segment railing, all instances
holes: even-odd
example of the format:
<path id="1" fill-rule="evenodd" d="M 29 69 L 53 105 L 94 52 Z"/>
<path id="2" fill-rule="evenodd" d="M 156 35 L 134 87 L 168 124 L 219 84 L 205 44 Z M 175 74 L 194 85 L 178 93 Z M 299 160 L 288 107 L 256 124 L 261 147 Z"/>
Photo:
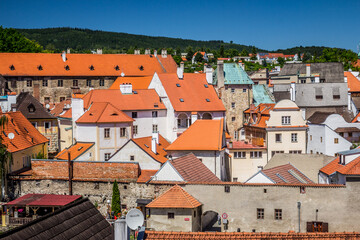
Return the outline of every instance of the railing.
<path id="1" fill-rule="evenodd" d="M 9 220 L 9 224 L 12 225 L 23 225 L 32 221 L 34 219 L 30 217 L 21 217 L 23 218 L 19 217 L 18 218 L 12 217 L 10 217 Z"/>

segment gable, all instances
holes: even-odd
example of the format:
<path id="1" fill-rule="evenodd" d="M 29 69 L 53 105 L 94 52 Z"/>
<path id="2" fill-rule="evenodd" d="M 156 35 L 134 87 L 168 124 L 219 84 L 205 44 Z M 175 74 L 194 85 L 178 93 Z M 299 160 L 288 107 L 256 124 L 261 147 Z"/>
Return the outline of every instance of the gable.
<path id="1" fill-rule="evenodd" d="M 172 165 L 168 160 L 154 176 L 152 180 L 155 181 L 185 181 Z"/>
<path id="2" fill-rule="evenodd" d="M 245 182 L 248 183 L 263 183 L 274 184 L 274 182 L 269 178 L 261 171 L 260 171 L 254 175 Z"/>

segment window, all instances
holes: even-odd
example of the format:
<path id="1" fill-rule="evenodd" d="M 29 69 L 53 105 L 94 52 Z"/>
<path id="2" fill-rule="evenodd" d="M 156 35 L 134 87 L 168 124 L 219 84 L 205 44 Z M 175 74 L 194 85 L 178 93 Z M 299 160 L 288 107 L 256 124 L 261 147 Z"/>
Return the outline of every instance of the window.
<path id="1" fill-rule="evenodd" d="M 284 151 L 272 151 L 272 156 L 273 156 L 277 153 L 284 153 Z"/>
<path id="2" fill-rule="evenodd" d="M 133 125 L 133 135 L 137 135 L 138 133 L 138 126 L 137 125 Z"/>
<path id="3" fill-rule="evenodd" d="M 44 101 L 45 103 L 49 103 L 50 101 L 50 97 L 44 97 Z"/>
<path id="4" fill-rule="evenodd" d="M 168 219 L 174 219 L 174 213 L 173 212 L 169 212 L 168 215 Z"/>
<path id="5" fill-rule="evenodd" d="M 312 141 L 312 135 L 310 135 L 310 141 Z"/>
<path id="6" fill-rule="evenodd" d="M 232 121 L 235 121 L 236 117 L 232 117 Z"/>
<path id="7" fill-rule="evenodd" d="M 179 114 L 178 117 L 177 122 L 178 128 L 187 128 L 188 126 L 188 119 L 186 114 Z"/>
<path id="8" fill-rule="evenodd" d="M 45 122 L 44 125 L 45 130 L 48 129 L 52 128 L 51 127 L 51 123 L 49 122 Z"/>
<path id="9" fill-rule="evenodd" d="M 184 99 L 182 98 L 179 99 L 180 102 L 184 102 Z"/>
<path id="10" fill-rule="evenodd" d="M 227 193 L 231 192 L 230 191 L 230 186 L 225 186 L 224 191 Z"/>
<path id="11" fill-rule="evenodd" d="M 238 178 L 233 178 L 233 182 L 238 182 Z"/>
<path id="12" fill-rule="evenodd" d="M 108 161 L 110 159 L 110 155 L 112 154 L 108 153 L 105 153 L 104 156 L 105 161 Z"/>
<path id="13" fill-rule="evenodd" d="M 27 80 L 27 87 L 32 87 L 32 80 Z"/>
<path id="14" fill-rule="evenodd" d="M 89 80 L 86 80 L 86 85 L 87 87 L 91 87 L 91 80 L 87 79 Z"/>
<path id="15" fill-rule="evenodd" d="M 158 112 L 156 111 L 152 111 L 152 116 L 153 118 L 157 118 L 158 116 Z"/>
<path id="16" fill-rule="evenodd" d="M 65 97 L 60 97 L 60 102 L 64 101 L 65 99 Z"/>
<path id="17" fill-rule="evenodd" d="M 348 137 L 352 137 L 352 132 L 349 132 L 348 135 Z"/>
<path id="18" fill-rule="evenodd" d="M 137 116 L 137 112 L 132 112 L 132 118 L 137 118 L 138 114 Z"/>
<path id="19" fill-rule="evenodd" d="M 303 152 L 300 150 L 289 150 L 289 153 L 292 154 L 300 154 Z"/>
<path id="20" fill-rule="evenodd" d="M 206 98 L 206 102 L 210 102 L 210 99 Z"/>
<path id="21" fill-rule="evenodd" d="M 338 144 L 339 143 L 339 139 L 338 138 L 334 138 L 334 144 Z"/>
<path id="22" fill-rule="evenodd" d="M 69 71 L 70 69 L 71 68 L 67 65 L 63 67 L 66 69 L 64 70 Z"/>
<path id="23" fill-rule="evenodd" d="M 301 82 L 302 84 L 306 83 L 306 80 L 302 79 Z"/>
<path id="24" fill-rule="evenodd" d="M 250 152 L 250 158 L 262 158 L 262 152 L 260 151 L 254 151 Z"/>
<path id="25" fill-rule="evenodd" d="M 292 133 L 291 136 L 291 142 L 294 142 L 292 143 L 297 142 L 297 133 Z"/>
<path id="26" fill-rule="evenodd" d="M 194 210 L 194 219 L 196 216 L 196 210 Z"/>
<path id="27" fill-rule="evenodd" d="M 243 92 L 246 92 L 246 89 L 244 87 Z"/>
<path id="28" fill-rule="evenodd" d="M 264 209 L 262 208 L 257 208 L 257 219 L 264 219 Z"/>
<path id="29" fill-rule="evenodd" d="M 178 82 L 176 85 L 177 87 L 181 87 L 181 86 Z"/>
<path id="30" fill-rule="evenodd" d="M 282 141 L 282 134 L 277 134 L 275 135 L 276 141 L 277 143 L 281 143 Z"/>
<path id="31" fill-rule="evenodd" d="M 235 102 L 232 102 L 231 105 L 232 108 L 235 108 Z"/>
<path id="32" fill-rule="evenodd" d="M 333 95 L 333 99 L 335 100 L 339 100 L 340 99 L 340 95 Z"/>
<path id="33" fill-rule="evenodd" d="M 275 217 L 274 215 L 275 219 L 276 220 L 282 220 L 282 209 L 275 209 L 274 213 Z"/>
<path id="34" fill-rule="evenodd" d="M 234 137 L 237 141 L 239 137 L 238 135 L 238 131 L 234 131 Z"/>
<path id="35" fill-rule="evenodd" d="M 316 100 L 322 100 L 323 99 L 323 95 L 316 95 Z"/>
<path id="36" fill-rule="evenodd" d="M 37 128 L 37 122 L 31 122 L 32 125 L 36 128 Z"/>
<path id="37" fill-rule="evenodd" d="M 332 88 L 333 95 L 333 99 L 335 100 L 339 100 L 340 98 L 340 91 L 338 87 L 333 87 L 335 88 Z"/>
<path id="38" fill-rule="evenodd" d="M 120 128 L 120 137 L 126 137 L 126 128 Z"/>
<path id="39" fill-rule="evenodd" d="M 59 81 L 58 79 L 58 83 L 57 86 L 59 87 L 63 87 L 63 80 L 61 78 Z"/>
<path id="40" fill-rule="evenodd" d="M 104 138 L 110 138 L 110 128 L 105 128 L 104 131 Z"/>
<path id="41" fill-rule="evenodd" d="M 100 79 L 99 82 L 99 86 L 104 86 L 104 79 Z"/>
<path id="42" fill-rule="evenodd" d="M 289 116 L 282 116 L 282 125 L 290 125 L 291 123 L 291 117 Z"/>
<path id="43" fill-rule="evenodd" d="M 74 79 L 76 80 L 73 80 L 73 87 L 78 87 L 78 80 Z"/>
<path id="44" fill-rule="evenodd" d="M 135 160 L 135 156 L 134 155 L 130 155 L 130 161 L 134 161 Z"/>
<path id="45" fill-rule="evenodd" d="M 231 88 L 231 93 L 234 93 L 235 91 L 235 89 L 233 88 Z"/>
<path id="46" fill-rule="evenodd" d="M 152 133 L 157 133 L 158 131 L 158 125 L 157 124 L 153 124 L 152 127 Z"/>
<path id="47" fill-rule="evenodd" d="M 48 80 L 43 80 L 42 82 L 42 86 L 45 87 L 49 86 L 48 85 Z"/>
<path id="48" fill-rule="evenodd" d="M 323 98 L 322 88 L 318 87 L 320 88 L 315 88 L 315 96 L 316 100 L 322 100 Z"/>
<path id="49" fill-rule="evenodd" d="M 92 65 L 90 67 L 89 65 L 89 69 L 92 71 L 95 70 L 94 66 Z"/>
<path id="50" fill-rule="evenodd" d="M 323 138 L 321 136 L 320 139 L 321 143 L 323 140 Z"/>
<path id="51" fill-rule="evenodd" d="M 246 158 L 246 152 L 234 152 L 234 158 Z"/>

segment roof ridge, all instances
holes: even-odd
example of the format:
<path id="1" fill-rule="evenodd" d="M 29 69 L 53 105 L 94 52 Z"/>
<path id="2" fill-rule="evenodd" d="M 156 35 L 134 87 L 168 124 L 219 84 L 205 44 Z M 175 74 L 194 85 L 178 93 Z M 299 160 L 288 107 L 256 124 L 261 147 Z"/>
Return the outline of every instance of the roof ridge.
<path id="1" fill-rule="evenodd" d="M 194 208 L 195 207 L 193 203 L 190 201 L 189 196 L 195 198 L 188 193 L 182 188 L 178 185 L 175 186 L 179 186 L 178 187 L 182 193 L 185 199 L 188 203 L 189 204 Z"/>

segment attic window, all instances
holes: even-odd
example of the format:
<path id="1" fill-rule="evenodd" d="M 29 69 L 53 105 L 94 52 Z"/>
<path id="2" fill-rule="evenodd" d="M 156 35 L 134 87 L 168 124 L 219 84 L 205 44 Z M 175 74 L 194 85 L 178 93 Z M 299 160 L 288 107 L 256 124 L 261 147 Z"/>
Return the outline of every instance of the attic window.
<path id="1" fill-rule="evenodd" d="M 14 65 L 12 65 L 9 67 L 11 71 L 14 71 L 15 69 Z"/>
<path id="2" fill-rule="evenodd" d="M 39 71 L 42 71 L 43 69 L 42 65 L 40 65 L 37 67 Z"/>
<path id="3" fill-rule="evenodd" d="M 6 137 L 7 137 L 7 133 L 6 135 L 5 131 L 2 131 L 3 135 Z"/>
<path id="4" fill-rule="evenodd" d="M 82 146 L 78 148 L 78 151 L 80 151 L 83 147 Z"/>
<path id="5" fill-rule="evenodd" d="M 117 65 L 113 68 L 117 71 L 121 70 L 120 69 L 118 65 Z"/>
<path id="6" fill-rule="evenodd" d="M 209 100 L 207 97 L 206 102 L 210 102 L 210 98 Z"/>
<path id="7" fill-rule="evenodd" d="M 179 102 L 184 102 L 184 99 L 182 98 L 178 99 L 181 101 Z"/>
<path id="8" fill-rule="evenodd" d="M 35 108 L 33 104 L 31 104 L 28 106 L 28 110 L 30 113 L 35 112 Z"/>
<path id="9" fill-rule="evenodd" d="M 95 69 L 93 65 L 92 65 L 88 68 L 92 71 Z"/>
<path id="10" fill-rule="evenodd" d="M 158 104 L 159 103 L 154 103 L 154 107 L 157 107 L 155 108 L 159 107 Z"/>
<path id="11" fill-rule="evenodd" d="M 89 113 L 90 116 L 93 116 L 93 113 Z"/>
<path id="12" fill-rule="evenodd" d="M 67 65 L 64 67 L 66 71 L 69 71 L 70 69 L 69 65 Z"/>
<path id="13" fill-rule="evenodd" d="M 149 147 L 146 143 L 145 145 L 144 143 L 145 147 L 149 148 Z"/>
<path id="14" fill-rule="evenodd" d="M 138 94 L 138 92 L 137 91 L 133 91 L 134 94 Z"/>
<path id="15" fill-rule="evenodd" d="M 143 65 L 142 64 L 139 68 L 140 71 L 143 71 L 144 69 Z"/>
<path id="16" fill-rule="evenodd" d="M 19 135 L 20 135 L 18 131 L 15 129 L 15 132 Z"/>
<path id="17" fill-rule="evenodd" d="M 177 87 L 181 87 L 180 84 L 177 83 L 176 85 Z"/>
<path id="18" fill-rule="evenodd" d="M 203 85 L 205 86 L 203 87 L 208 88 L 208 85 L 206 84 Z"/>
<path id="19" fill-rule="evenodd" d="M 115 112 L 110 115 L 112 116 L 118 116 L 118 113 Z"/>

